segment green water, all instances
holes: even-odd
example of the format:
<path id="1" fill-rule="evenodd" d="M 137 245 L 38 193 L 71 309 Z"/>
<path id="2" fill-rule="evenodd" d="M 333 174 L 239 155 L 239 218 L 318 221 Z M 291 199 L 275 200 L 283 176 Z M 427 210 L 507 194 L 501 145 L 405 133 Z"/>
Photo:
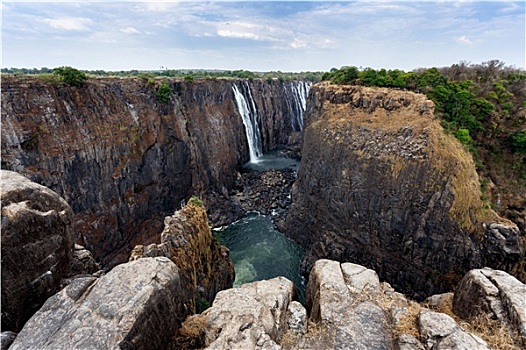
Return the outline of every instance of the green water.
<path id="1" fill-rule="evenodd" d="M 305 293 L 305 286 L 300 274 L 300 263 L 305 251 L 297 244 L 284 236 L 274 228 L 270 217 L 256 213 L 250 213 L 234 223 L 215 231 L 214 234 L 222 244 L 228 247 L 230 251 L 230 255 L 235 267 L 236 277 L 233 287 L 237 287 L 245 283 L 282 276 L 286 277 L 294 283 L 299 299 L 303 302 Z"/>

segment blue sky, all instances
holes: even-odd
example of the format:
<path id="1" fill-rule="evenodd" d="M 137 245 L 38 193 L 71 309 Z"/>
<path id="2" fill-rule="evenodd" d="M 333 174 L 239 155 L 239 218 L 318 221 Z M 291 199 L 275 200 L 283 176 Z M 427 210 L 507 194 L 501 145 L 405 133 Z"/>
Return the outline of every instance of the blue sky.
<path id="1" fill-rule="evenodd" d="M 2 5 L 2 67 L 54 67 L 68 65 L 82 69 L 126 70 L 135 69 L 158 69 L 163 66 L 172 69 L 246 69 L 256 71 L 323 71 L 347 65 L 366 67 L 410 70 L 419 67 L 446 66 L 463 61 L 475 63 L 496 59 L 521 68 L 525 68 L 525 1 L 346 1 L 331 2 L 309 1 L 182 2 L 168 1 L 118 2 L 98 1 L 24 2 L 3 0 Z"/>

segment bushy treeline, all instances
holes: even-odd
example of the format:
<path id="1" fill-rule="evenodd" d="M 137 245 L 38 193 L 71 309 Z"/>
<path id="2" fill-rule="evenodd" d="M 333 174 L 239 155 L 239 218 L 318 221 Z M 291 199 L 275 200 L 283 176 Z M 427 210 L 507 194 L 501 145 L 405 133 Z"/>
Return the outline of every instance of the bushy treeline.
<path id="1" fill-rule="evenodd" d="M 159 77 L 182 78 L 187 80 L 200 79 L 216 79 L 221 78 L 244 79 L 263 79 L 272 80 L 277 79 L 282 81 L 299 80 L 317 82 L 321 80 L 322 72 L 283 72 L 279 71 L 263 72 L 254 72 L 246 70 L 184 70 L 162 69 L 161 70 L 149 71 L 131 70 L 123 71 L 85 70 L 81 72 L 91 76 L 106 77 L 131 77 L 152 78 Z M 40 69 L 34 68 L 30 69 L 26 68 L 2 68 L 0 72 L 10 74 L 33 75 L 53 73 L 54 69 L 45 67 Z"/>
<path id="2" fill-rule="evenodd" d="M 336 84 L 348 84 L 406 89 L 426 93 L 436 106 L 436 112 L 442 119 L 442 123 L 444 127 L 454 133 L 460 141 L 468 145 L 473 145 L 473 137 L 479 140 L 485 136 L 488 124 L 495 120 L 497 116 L 511 120 L 511 129 L 519 129 L 509 136 L 508 144 L 514 151 L 526 153 L 526 134 L 524 130 L 525 122 L 519 111 L 526 109 L 526 71 L 506 66 L 502 61 L 493 60 L 479 64 L 471 64 L 464 62 L 443 68 L 418 69 L 413 71 L 405 72 L 397 69 L 393 70 L 365 68 L 361 70 L 353 66 L 335 69 L 323 74 L 322 80 L 328 80 Z"/>

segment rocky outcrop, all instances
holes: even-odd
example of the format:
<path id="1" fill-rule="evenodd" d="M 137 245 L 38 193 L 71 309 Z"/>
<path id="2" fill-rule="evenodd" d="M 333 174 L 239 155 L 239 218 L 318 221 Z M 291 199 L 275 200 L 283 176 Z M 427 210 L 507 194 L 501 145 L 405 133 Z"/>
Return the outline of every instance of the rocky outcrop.
<path id="1" fill-rule="evenodd" d="M 2 168 L 14 170 L 55 191 L 70 204 L 74 212 L 74 228 L 82 234 L 78 242 L 94 253 L 95 258 L 107 269 L 126 260 L 131 249 L 138 244 L 158 243 L 158 234 L 162 231 L 164 217 L 178 208 L 181 202 L 194 194 L 204 194 L 208 191 L 227 194 L 237 178 L 237 170 L 248 158 L 248 148 L 243 124 L 232 91 L 233 84 L 243 85 L 250 91 L 261 125 L 264 150 L 289 141 L 289 136 L 300 133 L 299 125 L 295 122 L 298 102 L 294 98 L 295 83 L 289 82 L 255 80 L 250 82 L 227 80 L 169 81 L 173 93 L 166 104 L 157 100 L 154 93 L 155 85 L 139 79 L 89 79 L 83 87 L 54 86 L 33 77 L 3 76 L 1 106 L 2 128 Z"/>
<path id="2" fill-rule="evenodd" d="M 133 249 L 130 260 L 135 260 L 150 257 L 163 256 L 169 258 L 178 266 L 184 290 L 180 292 L 179 298 L 183 301 L 188 309 L 188 313 L 196 313 L 196 302 L 205 302 L 212 303 L 217 293 L 221 290 L 232 287 L 234 279 L 234 267 L 227 248 L 219 245 L 212 235 L 208 222 L 206 211 L 204 207 L 197 198 L 192 198 L 186 206 L 172 215 L 165 218 L 165 227 L 161 235 L 161 243 L 146 246 L 140 245 Z"/>
<path id="3" fill-rule="evenodd" d="M 201 314 L 197 315 L 186 321 L 180 334 L 187 335 L 194 334 L 201 338 L 200 346 L 210 349 L 281 349 L 278 345 L 287 328 L 287 310 L 292 300 L 294 293 L 294 287 L 291 281 L 283 277 L 278 277 L 273 279 L 246 284 L 240 287 L 220 292 L 211 307 Z"/>
<path id="4" fill-rule="evenodd" d="M 37 350 L 104 349 L 165 349 L 171 341 L 171 337 L 175 332 L 182 321 L 177 315 L 184 315 L 185 307 L 178 295 L 183 289 L 178 269 L 173 262 L 163 256 L 156 258 L 145 258 L 115 267 L 111 272 L 98 279 L 94 277 L 83 277 L 76 279 L 59 293 L 48 299 L 42 308 L 28 321 L 11 346 L 10 350 L 33 349 Z"/>
<path id="5" fill-rule="evenodd" d="M 451 294 L 436 295 L 425 304 L 433 302 L 435 307 L 447 313 L 429 309 L 396 292 L 389 284 L 380 281 L 376 272 L 359 265 L 321 259 L 316 262 L 309 278 L 306 309 L 296 301 L 292 301 L 293 291 L 290 281 L 284 278 L 278 278 L 246 284 L 241 287 L 220 292 L 211 308 L 199 315 L 190 316 L 184 323 L 170 348 L 207 349 L 342 349 L 431 350 L 451 350 L 474 349 L 480 350 L 499 349 L 519 349 L 520 345 L 507 332 L 479 321 L 475 326 L 461 321 L 451 312 Z M 477 308 L 477 300 L 466 300 L 465 308 Z M 491 346 L 477 334 L 491 340 Z M 498 338 L 509 338 L 509 342 L 502 342 Z M 311 317 L 307 322 L 306 311 Z"/>
<path id="6" fill-rule="evenodd" d="M 73 215 L 70 207 L 58 194 L 43 186 L 35 183 L 17 173 L 3 170 L 0 174 L 0 190 L 2 203 L 1 220 L 1 239 L 2 271 L 1 276 L 2 330 L 18 331 L 34 312 L 38 310 L 47 299 L 59 290 L 62 279 L 69 276 L 75 238 L 71 223 Z"/>
<path id="7" fill-rule="evenodd" d="M 486 265 L 516 271 L 524 252 L 517 238 L 518 231 L 513 224 L 504 221 L 497 226 L 486 233 L 483 222 L 494 223 L 500 220 L 492 210 L 483 208 L 478 177 L 471 156 L 453 136 L 446 134 L 433 114 L 434 106 L 424 95 L 398 90 L 352 86 L 334 86 L 319 83 L 311 89 L 307 109 L 300 170 L 292 191 L 292 203 L 286 220 L 278 225 L 282 231 L 302 245 L 307 251 L 303 269 L 306 275 L 318 258 L 355 262 L 373 269 L 397 289 L 420 300 L 430 295 L 450 290 L 468 270 Z"/>
<path id="8" fill-rule="evenodd" d="M 453 311 L 462 318 L 467 320 L 471 320 L 484 315 L 491 319 L 495 319 L 513 329 L 517 329 L 521 337 L 524 344 L 526 345 L 526 285 L 522 283 L 512 276 L 502 271 L 495 270 L 488 268 L 473 270 L 466 274 L 456 289 L 453 300 Z"/>

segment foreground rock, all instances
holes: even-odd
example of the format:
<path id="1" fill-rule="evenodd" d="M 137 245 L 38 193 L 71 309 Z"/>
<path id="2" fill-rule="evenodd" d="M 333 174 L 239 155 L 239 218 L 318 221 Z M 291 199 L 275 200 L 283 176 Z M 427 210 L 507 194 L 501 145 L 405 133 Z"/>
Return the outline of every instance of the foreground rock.
<path id="1" fill-rule="evenodd" d="M 186 321 L 182 329 L 182 334 L 187 336 L 193 334 L 200 338 L 199 345 L 211 349 L 281 349 L 278 345 L 288 326 L 288 308 L 291 303 L 294 293 L 293 283 L 284 277 L 279 277 L 273 279 L 246 284 L 240 287 L 220 292 L 211 307 L 200 315 L 197 315 Z M 181 344 L 176 344 L 176 348 Z"/>
<path id="2" fill-rule="evenodd" d="M 292 190 L 292 203 L 285 221 L 279 224 L 280 229 L 308 250 L 304 263 L 304 274 L 308 273 L 316 260 L 321 258 L 356 262 L 374 270 L 397 289 L 419 300 L 431 295 L 448 291 L 471 269 L 486 266 L 516 272 L 526 280 L 523 259 L 525 252 L 519 240 L 517 226 L 500 219 L 491 209 L 484 209 L 481 199 L 480 185 L 472 157 L 452 135 L 445 133 L 439 122 L 433 115 L 434 105 L 425 95 L 391 89 L 317 84 L 310 91 L 303 142 L 301 166 Z"/>
<path id="3" fill-rule="evenodd" d="M 112 271 L 98 279 L 94 277 L 83 277 L 75 280 L 59 293 L 48 299 L 42 308 L 28 321 L 10 348 L 12 350 L 59 350 L 137 349 L 165 349 L 182 320 L 177 316 L 184 314 L 185 305 L 179 300 L 179 294 L 183 289 L 178 269 L 169 259 L 162 257 L 142 259 L 115 267 Z"/>
<path id="4" fill-rule="evenodd" d="M 495 319 L 506 325 L 512 329 L 516 329 L 522 338 L 523 345 L 526 345 L 526 285 L 522 283 L 512 276 L 502 271 L 493 270 L 489 268 L 471 270 L 462 280 L 456 289 L 453 300 L 453 311 L 462 318 L 468 320 L 472 320 L 478 317 L 486 315 L 491 319 Z"/>
<path id="5" fill-rule="evenodd" d="M 68 204 L 56 193 L 14 172 L 2 170 L 0 174 L 0 189 L 2 202 L 1 225 L 1 250 L 2 258 L 1 289 L 2 311 L 2 330 L 19 331 L 24 324 L 43 304 L 48 298 L 59 290 L 61 280 L 70 274 L 70 264 L 72 260 L 75 237 L 71 226 L 72 212 Z"/>
<path id="6" fill-rule="evenodd" d="M 517 350 L 521 348 L 511 333 L 480 322 L 474 326 L 461 321 L 451 311 L 451 294 L 436 295 L 425 302 L 447 313 L 429 309 L 397 292 L 388 284 L 380 281 L 376 272 L 359 265 L 328 260 L 318 260 L 312 269 L 307 288 L 306 308 L 292 299 L 293 295 L 292 284 L 285 277 L 246 284 L 237 289 L 226 290 L 219 293 L 212 307 L 201 314 L 189 317 L 184 323 L 171 349 L 266 349 L 299 350 L 303 349 L 396 350 L 482 350 L 498 349 Z M 476 308 L 478 304 L 466 300 L 466 308 Z M 306 318 L 307 309 L 310 316 L 308 322 Z M 484 336 L 484 340 L 476 334 Z"/>
<path id="7" fill-rule="evenodd" d="M 161 235 L 161 243 L 145 246 L 139 245 L 134 248 L 130 257 L 131 261 L 147 257 L 163 256 L 169 258 L 178 266 L 184 288 L 178 297 L 187 305 L 188 311 L 180 317 L 196 312 L 196 303 L 212 303 L 217 293 L 221 290 L 232 287 L 234 279 L 234 267 L 227 248 L 221 245 L 212 237 L 205 208 L 198 198 L 192 198 L 186 206 L 172 215 L 165 218 L 165 227 Z"/>

